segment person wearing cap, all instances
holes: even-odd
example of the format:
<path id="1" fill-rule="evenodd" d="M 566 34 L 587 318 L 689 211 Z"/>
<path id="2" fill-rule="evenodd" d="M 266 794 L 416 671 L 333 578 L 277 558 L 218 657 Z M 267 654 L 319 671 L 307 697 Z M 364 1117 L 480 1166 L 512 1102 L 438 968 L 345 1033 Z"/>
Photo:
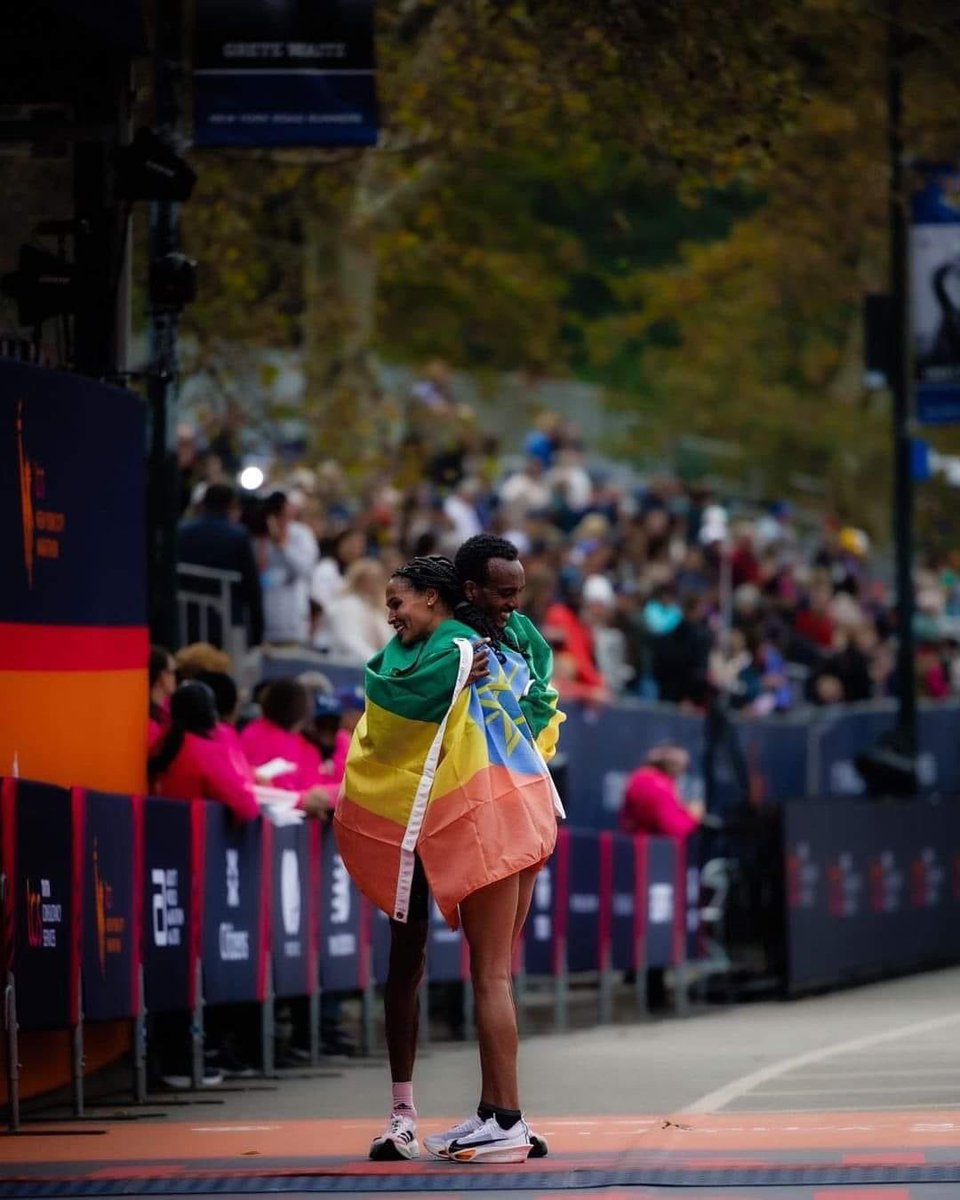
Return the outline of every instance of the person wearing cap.
<path id="1" fill-rule="evenodd" d="M 342 728 L 343 707 L 337 694 L 318 692 L 314 698 L 313 716 L 303 729 L 302 735 L 319 753 L 321 760 L 321 782 L 336 794 L 343 779 L 348 751 L 350 746 L 351 733 Z"/>

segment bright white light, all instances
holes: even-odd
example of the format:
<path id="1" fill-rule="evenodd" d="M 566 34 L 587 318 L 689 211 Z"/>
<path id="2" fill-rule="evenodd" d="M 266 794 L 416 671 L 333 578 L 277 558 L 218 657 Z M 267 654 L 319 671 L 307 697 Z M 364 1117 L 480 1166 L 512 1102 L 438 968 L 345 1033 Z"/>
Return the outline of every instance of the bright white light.
<path id="1" fill-rule="evenodd" d="M 246 490 L 255 491 L 263 484 L 265 476 L 263 471 L 258 466 L 248 466 L 242 470 L 239 477 L 239 481 L 242 488 Z"/>

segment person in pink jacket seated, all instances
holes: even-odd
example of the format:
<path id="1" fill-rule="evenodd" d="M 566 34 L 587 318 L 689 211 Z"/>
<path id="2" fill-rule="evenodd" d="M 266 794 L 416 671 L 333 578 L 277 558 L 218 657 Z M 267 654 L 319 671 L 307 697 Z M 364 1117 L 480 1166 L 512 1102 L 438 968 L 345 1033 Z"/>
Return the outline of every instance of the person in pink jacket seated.
<path id="1" fill-rule="evenodd" d="M 244 752 L 257 777 L 273 787 L 306 793 L 322 787 L 328 806 L 334 802 L 336 791 L 324 770 L 320 751 L 301 734 L 311 714 L 311 697 L 305 686 L 292 679 L 279 679 L 268 685 L 261 698 L 262 716 L 248 723 L 239 735 Z"/>
<path id="2" fill-rule="evenodd" d="M 652 749 L 647 756 L 646 763 L 634 772 L 628 780 L 619 817 L 619 826 L 623 833 L 670 837 L 684 840 L 700 826 L 704 808 L 700 802 L 685 803 L 680 796 L 678 781 L 689 768 L 689 753 L 681 747 L 674 745 L 662 745 Z"/>
<path id="3" fill-rule="evenodd" d="M 213 691 L 207 684 L 191 680 L 179 686 L 171 696 L 170 707 L 171 724 L 149 761 L 151 794 L 185 800 L 206 799 L 225 803 L 238 820 L 247 821 L 259 816 L 260 808 L 255 795 L 253 772 L 242 767 L 228 745 L 217 736 L 218 718 Z"/>

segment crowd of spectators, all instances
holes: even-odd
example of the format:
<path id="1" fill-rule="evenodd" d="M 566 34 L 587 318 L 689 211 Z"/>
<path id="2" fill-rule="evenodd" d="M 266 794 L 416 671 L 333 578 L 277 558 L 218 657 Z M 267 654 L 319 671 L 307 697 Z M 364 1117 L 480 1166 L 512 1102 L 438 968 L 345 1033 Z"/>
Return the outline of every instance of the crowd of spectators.
<path id="1" fill-rule="evenodd" d="M 410 554 L 453 553 L 464 539 L 483 529 L 505 536 L 518 545 L 528 576 L 524 606 L 555 649 L 557 687 L 566 696 L 600 704 L 624 694 L 705 710 L 719 696 L 732 710 L 757 715 L 891 696 L 895 687 L 896 615 L 863 531 L 824 514 L 819 530 L 799 529 L 788 504 L 774 502 L 750 509 L 669 476 L 621 483 L 622 475 L 588 454 L 577 427 L 547 412 L 512 446 L 498 447 L 455 402 L 449 375 L 434 364 L 412 391 L 408 431 L 391 474 L 355 496 L 339 463 L 277 470 L 257 494 L 238 492 L 225 478 L 224 451 L 182 459 L 183 496 L 190 501 L 181 526 L 179 560 L 234 569 L 242 576 L 235 595 L 253 645 L 309 648 L 320 661 L 360 664 L 390 638 L 382 604 L 384 580 Z M 931 563 L 918 572 L 917 676 L 921 698 L 939 699 L 960 692 L 960 578 L 949 563 Z"/>

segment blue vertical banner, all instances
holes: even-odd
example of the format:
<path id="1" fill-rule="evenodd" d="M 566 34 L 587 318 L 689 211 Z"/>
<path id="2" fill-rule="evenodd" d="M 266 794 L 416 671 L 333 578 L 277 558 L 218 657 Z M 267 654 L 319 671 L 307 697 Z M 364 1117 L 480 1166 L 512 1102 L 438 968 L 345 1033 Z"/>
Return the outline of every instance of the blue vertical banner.
<path id="1" fill-rule="evenodd" d="M 356 990 L 364 985 L 365 973 L 363 956 L 365 952 L 363 913 L 360 894 L 353 883 L 339 854 L 332 834 L 328 832 L 322 842 L 321 890 L 322 934 L 320 961 L 320 976 L 322 989 L 333 992 Z"/>
<path id="2" fill-rule="evenodd" d="M 960 170 L 955 166 L 938 166 L 926 170 L 924 185 L 913 197 L 912 210 L 910 291 L 911 321 L 916 378 L 916 417 L 922 423 L 943 424 L 960 422 Z"/>
<path id="3" fill-rule="evenodd" d="M 308 825 L 295 825 L 264 828 L 264 832 L 269 834 L 272 902 L 271 921 L 271 939 L 274 994 L 279 997 L 292 997 L 314 994 L 318 982 L 314 969 L 314 956 L 311 952 L 311 890 L 313 884 Z"/>
<path id="4" fill-rule="evenodd" d="M 569 875 L 570 884 L 567 899 L 567 966 L 571 973 L 599 970 L 598 947 L 600 940 L 601 865 L 599 836 L 595 831 L 569 829 L 570 850 Z"/>
<path id="5" fill-rule="evenodd" d="M 195 139 L 197 146 L 271 147 L 278 146 L 375 146 L 378 127 L 374 56 L 374 0 L 197 0 L 193 83 Z"/>
<path id="6" fill-rule="evenodd" d="M 677 895 L 677 847 L 674 841 L 668 838 L 652 837 L 647 839 L 647 899 L 646 924 L 647 965 L 651 967 L 665 967 L 673 965 L 676 960 L 676 923 L 677 905 L 683 905 L 686 897 Z"/>

